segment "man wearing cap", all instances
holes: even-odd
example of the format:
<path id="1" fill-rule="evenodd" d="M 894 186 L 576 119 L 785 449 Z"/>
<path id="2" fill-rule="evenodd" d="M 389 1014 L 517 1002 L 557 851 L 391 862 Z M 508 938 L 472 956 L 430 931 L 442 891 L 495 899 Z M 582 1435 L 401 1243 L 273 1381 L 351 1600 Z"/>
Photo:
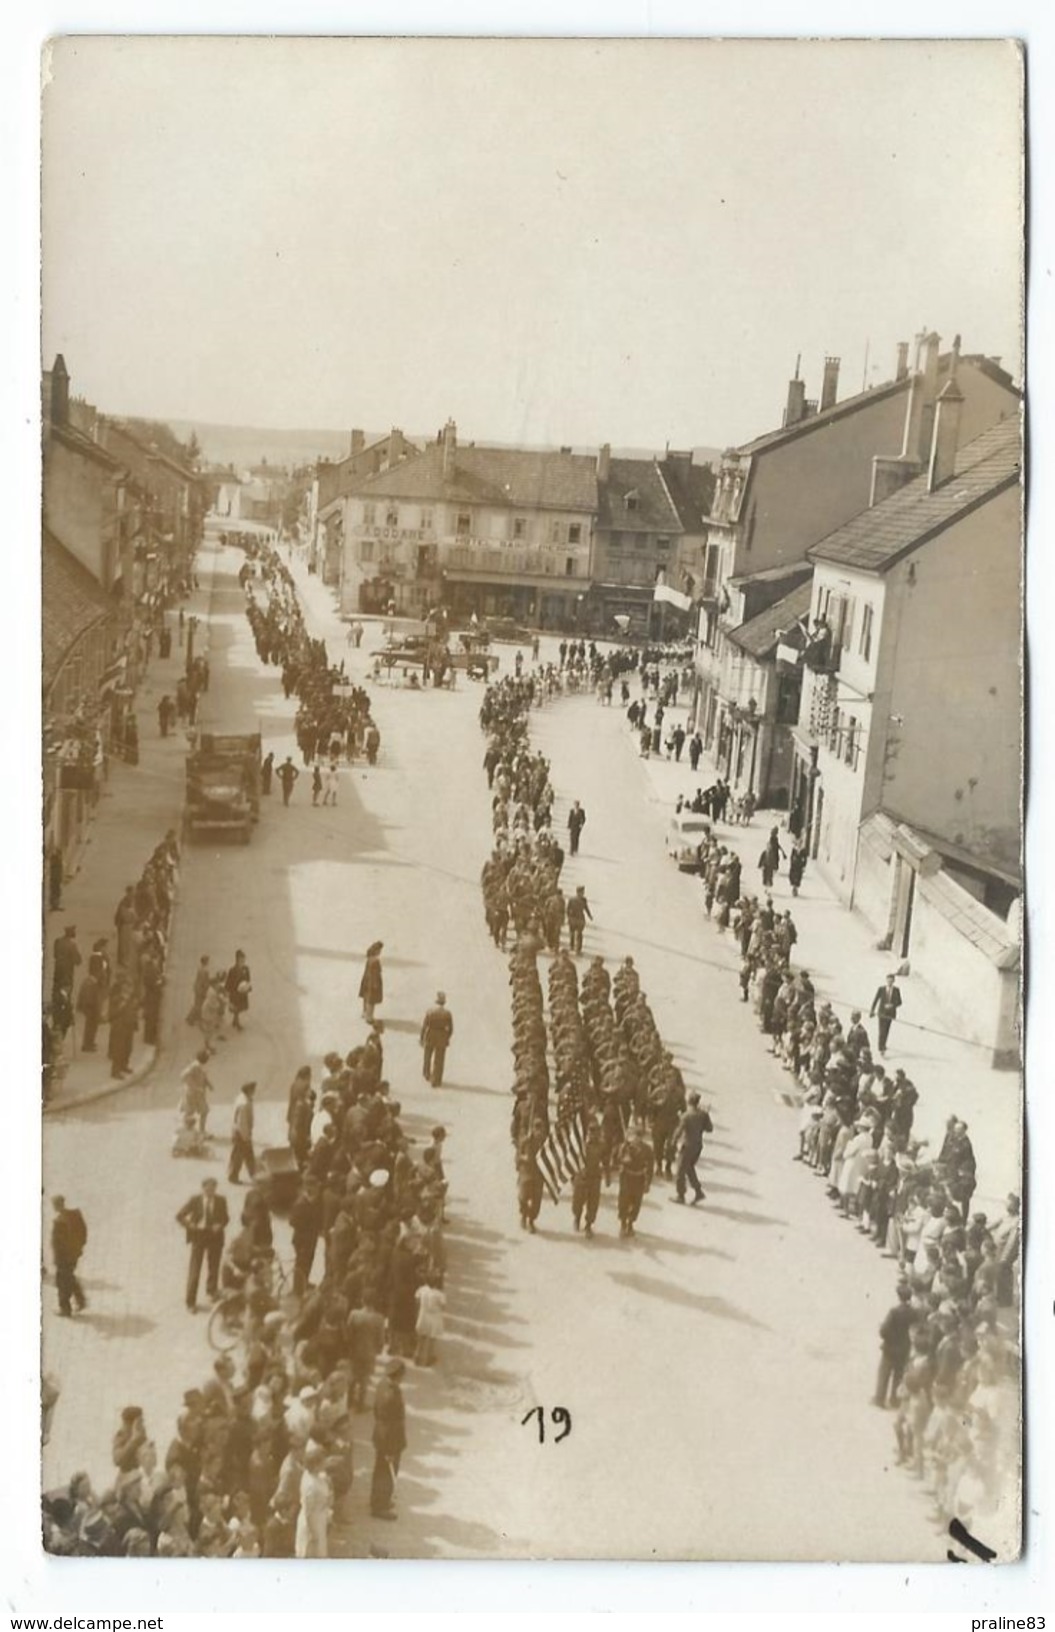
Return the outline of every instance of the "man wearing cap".
<path id="1" fill-rule="evenodd" d="M 581 954 L 583 949 L 583 938 L 586 919 L 593 919 L 583 884 L 576 887 L 576 893 L 567 901 L 566 920 L 568 925 L 570 949 L 573 954 Z"/>
<path id="2" fill-rule="evenodd" d="M 696 1165 L 701 1155 L 703 1134 L 713 1132 L 713 1124 L 709 1113 L 701 1107 L 699 1093 L 693 1093 L 688 1096 L 688 1105 L 679 1122 L 674 1136 L 678 1154 L 675 1201 L 684 1205 L 687 1182 L 691 1184 L 694 1192 L 693 1205 L 703 1199 L 705 1194 L 696 1173 Z"/>
<path id="3" fill-rule="evenodd" d="M 370 1508 L 373 1517 L 395 1519 L 397 1515 L 393 1506 L 394 1488 L 402 1454 L 406 1446 L 405 1409 L 400 1383 L 406 1369 L 401 1360 L 390 1360 L 375 1390 L 373 1409 L 374 1420 L 373 1441 L 375 1456 L 371 1485 Z"/>
<path id="4" fill-rule="evenodd" d="M 434 1006 L 430 1007 L 425 1016 L 421 1027 L 420 1042 L 423 1049 L 423 1076 L 434 1088 L 441 1086 L 446 1052 L 453 1034 L 453 1018 L 446 1006 L 446 994 L 438 990 Z"/>
<path id="5" fill-rule="evenodd" d="M 227 1176 L 230 1183 L 239 1183 L 241 1171 L 244 1164 L 252 1178 L 256 1170 L 256 1161 L 253 1145 L 255 1080 L 244 1084 L 234 1104 L 232 1132 L 232 1143 Z"/>
<path id="6" fill-rule="evenodd" d="M 878 1013 L 878 1052 L 885 1055 L 890 1028 L 902 1003 L 902 996 L 895 983 L 895 974 L 891 973 L 886 978 L 885 984 L 876 991 L 870 1010 L 870 1016 L 875 1017 Z"/>
<path id="7" fill-rule="evenodd" d="M 183 1227 L 191 1249 L 185 1297 L 186 1307 L 191 1312 L 197 1312 L 197 1297 L 203 1260 L 206 1264 L 206 1289 L 209 1299 L 215 1299 L 219 1294 L 219 1275 L 225 1235 L 229 1220 L 226 1198 L 217 1193 L 217 1181 L 212 1177 L 202 1180 L 201 1192 L 191 1197 L 176 1215 L 176 1221 Z"/>
<path id="8" fill-rule="evenodd" d="M 88 1231 L 82 1214 L 78 1209 L 67 1208 L 64 1196 L 53 1196 L 52 1247 L 60 1314 L 65 1317 L 71 1316 L 73 1303 L 79 1311 L 86 1307 L 86 1299 L 76 1274 L 76 1268 L 87 1241 Z"/>

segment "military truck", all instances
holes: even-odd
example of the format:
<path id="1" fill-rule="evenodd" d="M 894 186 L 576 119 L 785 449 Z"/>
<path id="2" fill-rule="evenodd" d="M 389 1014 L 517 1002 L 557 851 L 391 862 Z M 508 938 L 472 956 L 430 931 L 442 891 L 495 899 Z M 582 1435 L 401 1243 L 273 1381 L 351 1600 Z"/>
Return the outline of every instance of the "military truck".
<path id="1" fill-rule="evenodd" d="M 209 732 L 201 734 L 186 760 L 186 790 L 183 823 L 184 838 L 192 838 L 199 832 L 227 830 L 236 833 L 242 843 L 249 843 L 253 825 L 260 817 L 261 733 L 220 734 Z"/>

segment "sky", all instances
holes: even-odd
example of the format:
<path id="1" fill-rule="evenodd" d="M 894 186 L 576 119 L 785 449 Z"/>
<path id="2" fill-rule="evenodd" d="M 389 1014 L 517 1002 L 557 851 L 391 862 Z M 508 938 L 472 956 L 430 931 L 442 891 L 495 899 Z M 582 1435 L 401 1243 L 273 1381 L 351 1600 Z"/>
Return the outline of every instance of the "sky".
<path id="1" fill-rule="evenodd" d="M 46 58 L 43 112 L 43 355 L 64 354 L 74 391 L 111 413 L 282 427 L 437 429 L 451 416 L 464 436 L 518 442 L 656 446 L 731 445 L 778 425 L 797 355 L 811 396 L 818 394 L 824 355 L 841 356 L 840 397 L 892 377 L 897 343 L 929 327 L 1020 372 L 1020 68 L 1015 48 L 1001 41 L 889 42 L 203 38 L 65 38 Z"/>

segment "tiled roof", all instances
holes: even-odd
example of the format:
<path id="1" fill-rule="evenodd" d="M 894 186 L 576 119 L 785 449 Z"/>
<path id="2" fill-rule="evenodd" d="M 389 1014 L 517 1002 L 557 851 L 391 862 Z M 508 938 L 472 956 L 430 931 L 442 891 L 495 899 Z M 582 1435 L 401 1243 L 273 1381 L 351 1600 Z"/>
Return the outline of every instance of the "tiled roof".
<path id="1" fill-rule="evenodd" d="M 681 520 L 655 460 L 614 459 L 610 460 L 608 479 L 598 484 L 598 527 L 615 531 L 654 531 L 671 534 L 682 531 Z M 633 509 L 627 507 L 626 500 L 629 494 L 636 494 L 636 503 Z"/>
<path id="2" fill-rule="evenodd" d="M 812 415 L 789 426 L 781 426 L 740 445 L 731 451 L 743 455 L 756 453 L 826 426 L 859 410 L 885 398 L 907 391 L 910 380 L 907 376 L 904 380 L 888 382 L 839 401 L 830 408 Z"/>
<path id="3" fill-rule="evenodd" d="M 728 640 L 757 659 L 763 659 L 772 653 L 780 641 L 781 634 L 792 627 L 798 619 L 807 615 L 810 609 L 813 579 L 809 578 L 760 614 L 736 628 L 726 632 Z"/>
<path id="4" fill-rule="evenodd" d="M 876 506 L 866 510 L 806 551 L 811 560 L 830 562 L 877 574 L 990 498 L 1019 480 L 1021 464 L 1021 417 L 1017 414 L 996 424 L 958 452 L 954 476 L 929 493 L 926 474 L 916 478 Z"/>
<path id="5" fill-rule="evenodd" d="M 123 468 L 118 460 L 90 437 L 70 424 L 57 424 L 53 422 L 50 428 L 50 435 L 71 450 L 104 466 L 115 474 Z"/>
<path id="6" fill-rule="evenodd" d="M 457 502 L 505 507 L 577 510 L 593 513 L 597 506 L 596 461 L 590 456 L 457 445 L 450 479 L 443 480 L 443 446 L 432 442 L 424 451 L 373 477 L 365 478 L 354 490 L 365 498 L 378 497 L 427 502 Z"/>
<path id="7" fill-rule="evenodd" d="M 709 513 L 715 482 L 713 468 L 668 458 L 660 462 L 660 468 L 671 499 L 677 511 L 682 529 L 685 533 L 700 533 L 703 529 L 703 518 Z"/>
<path id="8" fill-rule="evenodd" d="M 48 693 L 71 647 L 96 623 L 109 616 L 113 609 L 109 598 L 93 576 L 61 543 L 51 532 L 45 528 L 42 549 L 42 674 L 44 694 Z"/>

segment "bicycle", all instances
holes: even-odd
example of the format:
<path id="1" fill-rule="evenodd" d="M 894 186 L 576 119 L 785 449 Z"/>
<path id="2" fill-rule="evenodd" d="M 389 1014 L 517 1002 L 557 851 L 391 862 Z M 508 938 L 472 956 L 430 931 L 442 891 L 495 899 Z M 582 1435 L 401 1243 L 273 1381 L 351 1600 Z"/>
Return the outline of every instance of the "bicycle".
<path id="1" fill-rule="evenodd" d="M 234 1286 L 222 1295 L 210 1312 L 207 1329 L 207 1336 L 210 1346 L 218 1353 L 229 1352 L 246 1336 L 249 1324 L 250 1303 L 254 1293 L 278 1306 L 288 1294 L 292 1280 L 291 1269 L 276 1256 L 262 1260 L 256 1271 L 256 1282 L 252 1285 L 254 1272 L 250 1272 L 241 1285 Z"/>

